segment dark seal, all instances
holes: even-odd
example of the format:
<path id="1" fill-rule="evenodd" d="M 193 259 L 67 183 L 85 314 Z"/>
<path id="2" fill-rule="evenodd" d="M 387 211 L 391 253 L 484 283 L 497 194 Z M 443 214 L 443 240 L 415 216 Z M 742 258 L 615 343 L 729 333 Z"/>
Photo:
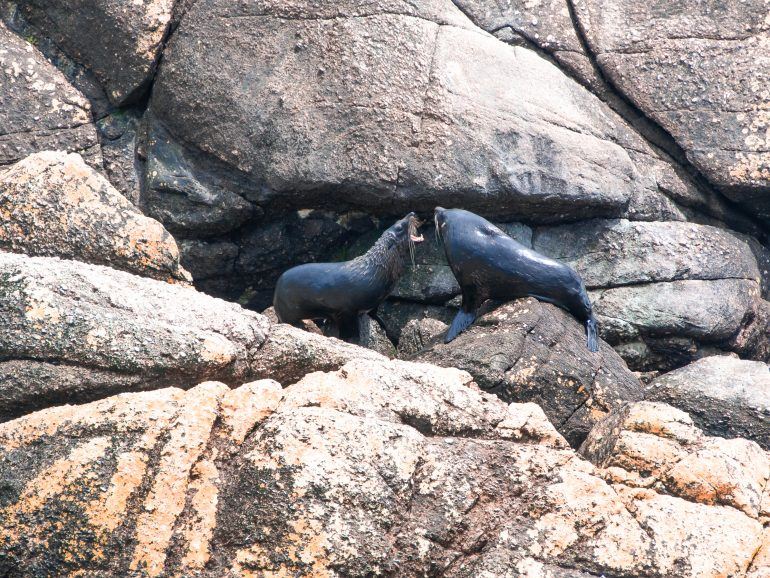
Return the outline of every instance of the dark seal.
<path id="1" fill-rule="evenodd" d="M 296 266 L 283 273 L 276 284 L 273 303 L 278 319 L 282 322 L 299 326 L 300 321 L 309 319 L 326 321 L 325 333 L 350 341 L 358 341 L 364 320 L 362 316 L 375 309 L 392 291 L 405 269 L 408 256 L 414 256 L 414 244 L 422 241 L 423 237 L 417 235 L 417 229 L 421 224 L 414 213 L 410 213 L 385 231 L 367 253 L 350 261 L 334 263 L 313 263 Z"/>
<path id="2" fill-rule="evenodd" d="M 442 242 L 448 262 L 461 288 L 462 294 L 462 306 L 446 334 L 444 342 L 448 343 L 473 323 L 482 304 L 488 299 L 509 300 L 530 296 L 556 305 L 568 311 L 584 324 L 586 328 L 588 349 L 593 352 L 598 350 L 597 325 L 585 287 L 578 273 L 568 266 L 525 247 L 483 218 L 473 213 L 459 209 L 446 209 L 436 207 L 434 217 L 437 233 Z"/>

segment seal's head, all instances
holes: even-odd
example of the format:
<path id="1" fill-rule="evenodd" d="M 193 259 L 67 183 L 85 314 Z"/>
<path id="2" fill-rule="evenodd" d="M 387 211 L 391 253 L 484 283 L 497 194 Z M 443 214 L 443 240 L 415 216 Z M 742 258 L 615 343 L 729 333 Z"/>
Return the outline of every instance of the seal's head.
<path id="1" fill-rule="evenodd" d="M 414 252 L 414 247 L 416 243 L 423 242 L 424 237 L 418 234 L 418 229 L 422 224 L 413 211 L 412 211 L 389 228 L 383 236 L 387 238 L 391 248 L 396 248 L 405 255 L 407 247 L 408 249 L 413 266 L 415 261 Z"/>
<path id="2" fill-rule="evenodd" d="M 401 274 L 403 267 L 403 262 L 409 254 L 414 265 L 414 245 L 424 240 L 423 236 L 418 234 L 418 228 L 423 224 L 412 211 L 401 219 L 397 221 L 381 235 L 379 239 L 367 254 L 370 258 L 378 261 L 392 263 L 386 269 L 398 270 L 397 275 Z"/>
<path id="3" fill-rule="evenodd" d="M 459 211 L 465 212 L 457 209 L 446 209 L 437 205 L 434 211 L 434 221 L 437 240 L 442 243 L 444 242 L 449 231 L 451 218 Z"/>
<path id="4" fill-rule="evenodd" d="M 472 231 L 481 232 L 490 236 L 494 236 L 498 234 L 502 234 L 497 228 L 481 217 L 473 213 L 463 209 L 446 209 L 442 207 L 436 207 L 434 211 L 434 222 L 436 231 L 437 241 L 443 243 L 454 238 L 458 235 L 463 236 Z"/>
<path id="5" fill-rule="evenodd" d="M 394 244 L 417 243 L 424 241 L 422 235 L 418 235 L 418 228 L 423 224 L 416 216 L 414 212 L 411 212 L 395 223 L 386 232 L 391 237 Z"/>

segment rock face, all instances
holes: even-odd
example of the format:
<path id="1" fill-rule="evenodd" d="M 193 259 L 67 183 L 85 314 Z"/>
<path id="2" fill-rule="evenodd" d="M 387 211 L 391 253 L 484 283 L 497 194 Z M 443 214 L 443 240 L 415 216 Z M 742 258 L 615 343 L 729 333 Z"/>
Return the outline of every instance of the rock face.
<path id="1" fill-rule="evenodd" d="M 621 143 L 645 147 L 606 106 L 551 65 L 528 50 L 508 46 L 481 32 L 449 0 L 433 0 L 418 7 L 395 1 L 361 5 L 351 1 L 324 7 L 312 2 L 272 3 L 250 6 L 215 0 L 205 0 L 191 6 L 170 44 L 153 91 L 151 110 L 174 135 L 251 178 L 251 189 L 243 194 L 259 202 L 285 202 L 300 208 L 324 200 L 326 204 L 363 206 L 375 212 L 431 209 L 437 204 L 495 213 L 498 218 L 516 213 L 551 220 L 572 216 L 625 214 L 631 200 L 659 196 L 656 184 L 643 177 Z M 221 54 L 220 46 L 239 46 L 238 53 Z M 399 43 L 390 42 L 398 29 Z M 241 26 L 229 25 L 236 18 Z"/>
<path id="2" fill-rule="evenodd" d="M 507 43 L 538 48 L 551 54 L 564 69 L 595 91 L 602 91 L 603 86 L 600 74 L 586 52 L 572 20 L 570 2 L 566 0 L 551 0 L 535 3 L 524 0 L 511 0 L 507 2 L 492 2 L 488 0 L 455 0 L 455 4 L 477 25 Z"/>
<path id="3" fill-rule="evenodd" d="M 25 16 L 47 36 L 54 40 L 72 57 L 93 71 L 114 104 L 121 105 L 140 99 L 149 86 L 171 22 L 174 0 L 148 0 L 129 4 L 116 0 L 34 0 L 19 4 Z"/>
<path id="4" fill-rule="evenodd" d="M 634 486 L 634 461 L 624 459 L 626 444 L 606 452 L 600 470 L 575 455 L 534 404 L 506 404 L 466 386 L 471 378 L 464 372 L 401 362 L 352 363 L 333 374 L 314 373 L 284 391 L 273 381 L 252 382 L 232 391 L 219 383 L 205 383 L 186 392 L 176 389 L 122 395 L 83 406 L 54 408 L 0 425 L 0 465 L 3 474 L 1 564 L 5 573 L 21 568 L 34 575 L 56 567 L 58 571 L 126 575 L 255 575 L 334 576 L 399 575 L 588 577 L 602 574 L 654 578 L 760 574 L 767 570 L 763 556 L 754 557 L 764 540 L 760 518 L 768 514 L 757 499 L 770 472 L 747 467 L 746 458 L 768 467 L 768 455 L 749 442 L 737 444 L 703 436 L 681 414 L 668 421 L 658 413 L 632 413 L 623 430 L 664 430 L 646 436 L 681 447 L 681 440 L 698 445 L 680 451 L 684 459 L 698 454 L 716 468 L 709 477 L 716 482 L 729 472 L 729 485 L 716 490 L 684 484 L 688 471 L 660 474 L 667 482 L 647 487 Z"/>
<path id="5" fill-rule="evenodd" d="M 53 149 L 80 152 L 94 164 L 101 164 L 96 130 L 92 122 L 89 103 L 78 91 L 69 84 L 64 75 L 51 65 L 33 45 L 14 34 L 0 21 L 0 166 L 18 161 L 35 152 Z"/>
<path id="6" fill-rule="evenodd" d="M 344 576 L 770 578 L 770 371 L 764 363 L 712 356 L 734 351 L 747 359 L 770 360 L 769 194 L 767 88 L 770 21 L 763 1 L 630 4 L 622 0 L 229 1 L 223 0 L 0 0 L 0 72 L 0 576 L 25 576 Z M 256 310 L 268 307 L 277 275 L 299 262 L 350 259 L 397 216 L 416 209 L 426 218 L 437 204 L 480 211 L 526 246 L 571 264 L 586 279 L 606 343 L 593 355 L 575 318 L 552 306 L 526 298 L 489 311 L 450 345 L 439 342 L 459 303 L 457 285 L 431 232 L 417 251 L 415 266 L 380 309 L 365 334 L 373 351 L 298 329 L 188 287 L 188 268 L 198 288 Z M 690 363 L 643 386 L 622 359 L 646 379 Z M 396 353 L 437 365 L 388 360 Z"/>
<path id="7" fill-rule="evenodd" d="M 0 248 L 31 255 L 56 256 L 107 265 L 140 275 L 163 279 L 191 280 L 189 276 L 179 265 L 179 251 L 173 238 L 158 222 L 146 217 L 110 185 L 104 177 L 85 164 L 78 154 L 44 152 L 30 156 L 0 173 Z"/>
<path id="8" fill-rule="evenodd" d="M 419 360 L 447 367 L 455 367 L 469 371 L 482 389 L 496 394 L 505 401 L 534 402 L 541 406 L 550 420 L 573 445 L 579 445 L 592 427 L 610 411 L 626 402 L 644 399 L 642 388 L 638 380 L 627 368 L 620 357 L 605 343 L 601 343 L 599 353 L 590 353 L 586 347 L 584 329 L 573 317 L 554 306 L 529 298 L 506 304 L 478 319 L 471 328 L 448 344 L 439 343 L 417 354 Z"/>
<path id="9" fill-rule="evenodd" d="M 686 280 L 702 280 L 711 281 L 731 279 L 760 282 L 760 274 L 755 257 L 748 244 L 731 232 L 716 227 L 684 222 L 635 222 L 622 220 L 595 220 L 575 225 L 536 229 L 533 236 L 533 249 L 565 262 L 580 272 L 588 289 L 604 288 Z"/>
<path id="10" fill-rule="evenodd" d="M 618 0 L 577 0 L 575 4 L 581 28 L 603 73 L 647 115 L 668 131 L 686 152 L 689 159 L 715 184 L 730 196 L 766 217 L 770 214 L 770 142 L 767 137 L 768 119 L 767 113 L 770 30 L 767 19 L 767 4 L 761 1 L 743 2 L 686 2 L 673 7 L 649 3 L 636 5 Z"/>
<path id="11" fill-rule="evenodd" d="M 688 414 L 661 403 L 643 402 L 624 407 L 609 417 L 592 431 L 580 450 L 581 454 L 603 470 L 602 474 L 609 482 L 626 487 L 621 491 L 644 496 L 650 491 L 676 496 L 695 503 L 724 506 L 742 512 L 752 519 L 766 521 L 769 514 L 766 487 L 770 474 L 770 455 L 753 442 L 741 439 L 726 440 L 722 438 L 705 436 L 693 423 Z"/>
<path id="12" fill-rule="evenodd" d="M 687 412 L 699 428 L 708 434 L 731 438 L 740 437 L 753 440 L 766 449 L 770 449 L 770 367 L 765 363 L 743 360 L 728 356 L 710 356 L 695 362 L 687 366 L 663 375 L 651 382 L 646 388 L 645 399 L 667 403 Z"/>
<path id="13" fill-rule="evenodd" d="M 104 267 L 56 259 L 0 253 L 0 320 L 0 356 L 4 374 L 16 377 L 2 382 L 2 418 L 7 418 L 35 408 L 65 401 L 82 401 L 124 389 L 149 389 L 191 380 L 214 378 L 236 384 L 250 374 L 249 353 L 264 342 L 268 325 L 262 316 L 246 312 L 236 305 L 211 298 L 188 288 L 145 279 Z"/>

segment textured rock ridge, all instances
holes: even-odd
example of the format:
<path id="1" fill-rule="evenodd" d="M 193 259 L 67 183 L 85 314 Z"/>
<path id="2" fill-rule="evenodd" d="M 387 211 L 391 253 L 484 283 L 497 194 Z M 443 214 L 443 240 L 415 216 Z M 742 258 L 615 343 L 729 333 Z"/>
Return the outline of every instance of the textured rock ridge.
<path id="1" fill-rule="evenodd" d="M 281 324 L 271 324 L 264 316 L 183 286 L 140 277 L 106 267 L 65 260 L 0 252 L 0 421 L 59 403 L 89 401 L 122 392 L 191 384 L 204 379 L 217 379 L 232 386 L 256 377 L 277 378 L 288 383 L 316 370 L 335 370 L 352 359 L 384 359 L 372 351 Z"/>
<path id="2" fill-rule="evenodd" d="M 759 499 L 770 473 L 747 464 L 770 464 L 768 455 L 750 442 L 731 443 L 702 435 L 680 411 L 644 403 L 607 422 L 620 425 L 621 435 L 597 428 L 587 444 L 604 450 L 585 451 L 602 466 L 598 469 L 572 452 L 535 404 L 507 404 L 474 389 L 466 372 L 393 361 L 352 363 L 333 373 L 314 373 L 286 389 L 267 379 L 232 390 L 219 383 L 205 383 L 185 392 L 175 389 L 121 395 L 83 406 L 53 408 L 0 425 L 0 465 L 7 481 L 3 495 L 3 570 L 39 574 L 52 565 L 66 572 L 154 575 L 359 576 L 371 575 L 524 576 L 632 575 L 641 577 L 758 576 L 767 569 L 761 554 L 765 508 Z M 709 479 L 730 474 L 729 484 L 715 488 L 685 484 L 691 469 L 651 471 L 666 482 L 642 486 L 633 482 L 651 475 L 633 470 L 650 464 L 628 456 L 632 442 L 605 444 L 616 437 L 645 436 L 680 449 L 681 457 L 707 454 L 715 467 Z"/>
<path id="3" fill-rule="evenodd" d="M 81 153 L 95 165 L 101 164 L 101 154 L 99 150 L 96 130 L 91 118 L 90 105 L 83 95 L 68 82 L 64 75 L 48 62 L 32 44 L 20 38 L 0 22 L 0 166 L 18 161 L 33 153 L 45 150 L 57 149 Z"/>
<path id="4" fill-rule="evenodd" d="M 580 444 L 590 429 L 610 411 L 626 402 L 643 400 L 642 386 L 623 361 L 606 343 L 600 343 L 599 353 L 591 353 L 586 346 L 584 329 L 571 315 L 554 306 L 529 298 L 506 304 L 482 316 L 467 330 L 449 344 L 435 343 L 416 354 L 416 359 L 447 367 L 456 367 L 468 371 L 483 390 L 494 393 L 507 402 L 534 402 L 541 406 L 550 420 L 575 447 Z"/>
<path id="5" fill-rule="evenodd" d="M 54 256 L 107 265 L 133 273 L 165 280 L 191 281 L 191 277 L 180 266 L 177 244 L 160 223 L 145 216 L 114 189 L 107 179 L 84 163 L 79 155 L 47 151 L 30 156 L 0 173 L 0 248 L 29 255 Z"/>

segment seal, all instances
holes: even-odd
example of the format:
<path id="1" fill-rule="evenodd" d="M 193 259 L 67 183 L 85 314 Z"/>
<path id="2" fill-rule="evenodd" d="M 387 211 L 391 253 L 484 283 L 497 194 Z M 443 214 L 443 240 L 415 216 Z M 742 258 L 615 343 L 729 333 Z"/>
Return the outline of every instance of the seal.
<path id="1" fill-rule="evenodd" d="M 483 218 L 469 211 L 436 207 L 434 217 L 437 234 L 443 245 L 447 260 L 462 290 L 462 306 L 446 334 L 444 342 L 449 343 L 473 323 L 482 304 L 489 299 L 510 300 L 530 296 L 556 305 L 568 311 L 586 326 L 588 349 L 593 352 L 598 351 L 597 324 L 583 281 L 578 273 L 568 266 L 525 247 Z"/>
<path id="2" fill-rule="evenodd" d="M 362 330 L 363 315 L 375 309 L 392 291 L 405 270 L 408 255 L 414 260 L 414 244 L 423 241 L 423 237 L 417 235 L 417 229 L 422 224 L 413 213 L 409 213 L 385 231 L 372 247 L 365 254 L 350 261 L 333 263 L 312 263 L 296 266 L 283 273 L 278 280 L 275 289 L 273 303 L 279 321 L 297 326 L 304 319 L 321 319 L 326 322 L 325 333 L 350 341 L 358 341 Z"/>

